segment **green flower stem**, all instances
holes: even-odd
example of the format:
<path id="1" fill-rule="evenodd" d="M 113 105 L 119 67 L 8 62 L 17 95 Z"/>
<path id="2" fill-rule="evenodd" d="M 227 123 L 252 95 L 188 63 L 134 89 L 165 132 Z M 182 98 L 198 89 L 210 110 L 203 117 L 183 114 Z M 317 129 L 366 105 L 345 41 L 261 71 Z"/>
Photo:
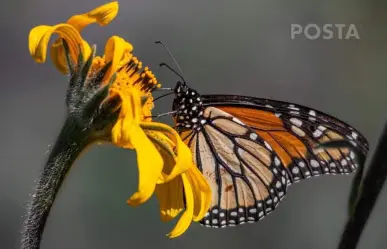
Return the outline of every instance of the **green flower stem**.
<path id="1" fill-rule="evenodd" d="M 32 199 L 28 207 L 28 211 L 27 218 L 24 225 L 24 230 L 22 233 L 22 249 L 37 249 L 40 247 L 40 243 L 44 229 L 50 210 L 62 184 L 66 176 L 74 162 L 87 145 L 91 143 L 90 130 L 79 124 L 79 122 L 73 118 L 69 117 L 66 121 L 49 156 L 48 160 L 38 181 L 35 193 L 32 195 Z"/>
<path id="2" fill-rule="evenodd" d="M 95 74 L 90 75 L 89 72 L 95 53 L 95 46 L 93 46 L 93 52 L 85 62 L 82 53 L 80 53 L 77 63 L 70 60 L 69 51 L 67 43 L 63 41 L 64 48 L 70 73 L 69 87 L 66 94 L 67 118 L 54 146 L 51 152 L 38 182 L 36 190 L 32 197 L 28 210 L 27 218 L 23 227 L 21 249 L 39 249 L 45 225 L 51 208 L 58 192 L 67 174 L 74 162 L 86 146 L 97 141 L 111 141 L 111 130 L 117 119 L 120 111 L 120 100 L 119 96 L 108 98 L 109 89 L 115 80 L 115 73 L 109 80 L 108 85 L 103 85 L 102 82 L 112 63 L 108 63 Z"/>

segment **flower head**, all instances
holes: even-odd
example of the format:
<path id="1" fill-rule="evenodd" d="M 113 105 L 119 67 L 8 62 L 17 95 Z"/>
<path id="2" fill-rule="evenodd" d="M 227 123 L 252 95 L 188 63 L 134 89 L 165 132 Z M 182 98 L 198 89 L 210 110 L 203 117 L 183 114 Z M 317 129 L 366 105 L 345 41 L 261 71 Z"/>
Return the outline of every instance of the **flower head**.
<path id="1" fill-rule="evenodd" d="M 160 86 L 155 76 L 147 67 L 143 67 L 141 62 L 132 54 L 133 46 L 122 38 L 117 36 L 110 37 L 106 44 L 103 56 L 95 56 L 95 47 L 91 47 L 80 35 L 80 31 L 88 25 L 96 22 L 102 26 L 106 25 L 114 19 L 118 12 L 118 2 L 112 2 L 101 6 L 87 13 L 73 16 L 67 22 L 52 26 L 41 25 L 32 29 L 29 36 L 29 45 L 30 53 L 37 62 L 42 63 L 46 60 L 50 37 L 54 34 L 60 35 L 51 46 L 51 59 L 60 72 L 70 74 L 70 81 L 67 97 L 68 115 L 73 116 L 85 125 L 85 129 L 93 130 L 91 136 L 98 140 L 104 140 L 108 139 L 117 146 L 135 150 L 137 154 L 139 177 L 138 191 L 129 198 L 128 204 L 134 206 L 141 204 L 148 200 L 155 191 L 159 200 L 162 220 L 166 221 L 176 217 L 184 209 L 186 210 L 169 236 L 176 237 L 183 233 L 189 226 L 192 220 L 197 221 L 203 218 L 210 205 L 211 199 L 211 191 L 203 176 L 192 161 L 192 155 L 189 149 L 183 142 L 176 131 L 167 125 L 152 121 L 153 98 L 152 91 Z"/>

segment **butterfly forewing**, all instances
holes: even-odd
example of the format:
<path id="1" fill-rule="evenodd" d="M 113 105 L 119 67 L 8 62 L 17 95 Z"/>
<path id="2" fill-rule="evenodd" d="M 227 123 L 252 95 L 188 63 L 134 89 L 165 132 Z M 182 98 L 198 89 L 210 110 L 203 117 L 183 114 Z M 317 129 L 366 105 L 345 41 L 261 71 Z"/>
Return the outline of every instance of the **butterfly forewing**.
<path id="1" fill-rule="evenodd" d="M 234 96 L 221 96 L 221 101 L 217 101 L 218 96 L 203 96 L 208 104 L 216 107 L 240 119 L 250 127 L 268 143 L 278 153 L 281 160 L 285 166 L 292 182 L 312 176 L 316 176 L 324 174 L 348 174 L 354 171 L 358 166 L 356 153 L 349 148 L 338 148 L 322 149 L 316 150 L 316 146 L 322 143 L 334 140 L 347 140 L 360 149 L 365 156 L 368 151 L 368 144 L 365 138 L 358 132 L 350 126 L 328 115 L 309 108 L 293 104 L 277 101 L 237 96 L 242 99 L 238 102 Z"/>
<path id="2" fill-rule="evenodd" d="M 204 117 L 208 120 L 199 132 L 183 132 L 182 137 L 192 150 L 194 160 L 208 182 L 212 190 L 212 205 L 206 217 L 200 222 L 208 226 L 223 227 L 257 221 L 275 209 L 279 202 L 285 195 L 288 183 L 286 171 L 275 151 L 253 130 L 231 115 L 216 108 L 209 107 L 204 110 Z"/>

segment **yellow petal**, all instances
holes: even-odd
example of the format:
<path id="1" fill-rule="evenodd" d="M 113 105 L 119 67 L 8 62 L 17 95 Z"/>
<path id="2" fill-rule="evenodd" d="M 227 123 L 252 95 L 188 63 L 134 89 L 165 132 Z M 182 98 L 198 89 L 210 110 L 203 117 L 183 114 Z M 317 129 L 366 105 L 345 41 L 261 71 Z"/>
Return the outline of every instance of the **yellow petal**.
<path id="1" fill-rule="evenodd" d="M 55 33 L 57 34 L 68 43 L 69 48 L 72 60 L 76 61 L 79 53 L 79 47 L 81 47 L 82 51 L 85 51 L 84 43 L 79 33 L 73 26 L 66 24 L 60 24 L 53 26 L 48 26 L 44 25 L 38 26 L 32 29 L 29 34 L 29 50 L 31 55 L 37 63 L 45 63 L 47 55 L 47 50 L 50 37 Z M 66 73 L 68 72 L 63 70 L 63 65 L 59 65 L 55 64 L 61 72 Z"/>
<path id="2" fill-rule="evenodd" d="M 65 54 L 64 47 L 63 47 L 61 39 L 58 39 L 52 44 L 51 49 L 51 58 L 54 64 L 57 68 L 60 71 L 67 74 L 68 72 L 68 68 L 66 59 Z M 87 60 L 88 58 L 91 54 L 91 49 L 88 43 L 82 39 L 82 43 L 81 47 L 83 50 L 83 54 L 84 60 Z M 73 63 L 77 63 L 77 58 L 73 59 Z"/>
<path id="3" fill-rule="evenodd" d="M 119 118 L 113 128 L 111 133 L 112 137 L 112 142 L 118 146 L 120 147 L 133 149 L 133 146 L 126 141 L 124 141 L 123 136 L 124 129 L 123 128 L 123 118 Z"/>
<path id="4" fill-rule="evenodd" d="M 168 221 L 172 219 L 178 215 L 184 208 L 183 191 L 183 185 L 181 177 L 179 177 L 174 179 L 168 183 L 164 184 L 157 184 L 155 192 L 160 204 L 160 213 L 162 221 Z M 155 144 L 159 151 L 162 157 L 164 162 L 163 171 L 167 171 L 169 173 L 175 163 L 175 156 L 173 150 L 174 146 L 173 142 L 169 140 L 170 139 L 161 132 L 149 131 L 145 131 L 150 140 Z"/>
<path id="5" fill-rule="evenodd" d="M 112 62 L 110 70 L 106 77 L 106 78 L 110 78 L 113 73 L 117 71 L 117 69 L 118 69 L 128 63 L 132 57 L 131 51 L 133 50 L 133 46 L 122 38 L 117 36 L 113 36 L 111 37 L 110 37 L 105 46 L 105 56 L 106 62 Z"/>
<path id="6" fill-rule="evenodd" d="M 134 193 L 128 201 L 128 204 L 132 206 L 136 206 L 143 203 L 149 199 L 153 193 L 155 189 L 157 180 L 159 179 L 162 170 L 163 164 L 163 160 L 157 149 L 147 137 L 143 130 L 138 126 L 132 123 L 129 127 L 124 125 L 128 133 L 129 141 L 133 146 L 136 151 L 137 155 L 138 168 L 139 174 L 139 179 L 138 192 Z"/>
<path id="7" fill-rule="evenodd" d="M 117 92 L 121 97 L 122 102 L 120 115 L 112 130 L 112 142 L 121 147 L 126 147 L 133 148 L 137 151 L 137 156 L 139 175 L 139 185 L 138 190 L 128 201 L 128 205 L 136 206 L 144 202 L 150 198 L 154 191 L 157 182 L 161 176 L 163 165 L 163 160 L 159 152 L 152 142 L 148 138 L 144 131 L 140 128 L 139 123 L 141 112 L 141 100 L 139 91 L 134 88 L 129 92 L 125 93 L 118 91 Z"/>
<path id="8" fill-rule="evenodd" d="M 169 151 L 173 155 L 174 153 L 173 148 L 174 150 L 175 145 L 171 139 L 163 133 L 162 132 L 147 130 L 143 130 L 146 132 L 147 136 L 158 141 L 159 143 L 163 144 L 163 148 L 164 148 Z M 174 156 L 172 156 L 173 157 L 174 159 Z"/>
<path id="9" fill-rule="evenodd" d="M 124 123 L 129 123 L 133 122 L 138 125 L 140 123 L 141 115 L 141 99 L 139 90 L 134 88 L 130 89 L 130 91 L 122 91 L 119 86 L 112 84 L 114 85 L 110 88 L 111 94 L 118 94 L 121 99 L 121 108 L 119 117 L 114 127 L 113 126 L 112 134 L 113 142 L 119 146 L 123 146 L 128 138 L 129 133 L 125 130 Z"/>
<path id="10" fill-rule="evenodd" d="M 181 141 L 179 134 L 171 127 L 165 124 L 156 122 L 142 122 L 141 125 L 142 126 L 144 130 L 157 131 L 164 133 L 167 136 L 176 144 L 178 139 L 180 139 Z"/>
<path id="11" fill-rule="evenodd" d="M 124 121 L 126 118 L 133 119 L 131 115 L 131 106 L 127 103 L 131 102 L 129 100 L 129 96 L 125 94 L 124 94 L 113 87 L 111 87 L 111 90 L 112 94 L 118 94 L 121 99 L 121 108 L 119 117 L 116 122 L 112 130 L 112 142 L 118 146 L 120 147 L 127 148 L 133 148 L 131 144 L 129 144 L 129 141 L 125 141 L 124 136 L 125 132 L 126 132 L 123 126 L 124 125 Z"/>
<path id="12" fill-rule="evenodd" d="M 193 221 L 199 221 L 203 218 L 210 207 L 212 198 L 212 195 L 210 187 L 206 180 L 198 168 L 194 164 L 186 173 L 189 181 L 192 187 L 194 198 L 194 210 Z"/>
<path id="13" fill-rule="evenodd" d="M 194 200 L 193 191 L 187 176 L 183 173 L 181 176 L 184 186 L 184 190 L 186 206 L 186 209 L 182 216 L 181 216 L 179 220 L 172 231 L 167 235 L 171 238 L 173 238 L 179 236 L 185 232 L 188 228 L 190 225 L 192 221 L 194 210 Z"/>
<path id="14" fill-rule="evenodd" d="M 187 171 L 191 166 L 193 162 L 192 161 L 192 154 L 189 148 L 183 143 L 181 143 L 178 147 L 178 152 L 176 159 L 176 163 L 171 172 L 171 173 L 164 178 L 164 182 L 168 182 L 173 179 L 177 176 Z"/>
<path id="15" fill-rule="evenodd" d="M 160 152 L 164 160 L 163 173 L 166 174 L 170 174 L 170 173 L 175 165 L 175 159 L 176 157 L 174 151 L 175 144 L 166 136 L 162 133 L 157 131 L 153 131 L 145 130 L 145 132 L 150 140 L 154 143 Z M 165 178 L 161 178 L 162 180 Z"/>
<path id="16" fill-rule="evenodd" d="M 174 218 L 184 209 L 183 190 L 183 185 L 181 177 L 179 177 L 174 179 L 168 183 L 164 184 L 157 184 L 155 193 L 159 201 L 161 220 L 166 222 Z"/>
<path id="17" fill-rule="evenodd" d="M 133 88 L 129 91 L 128 96 L 128 113 L 130 113 L 131 117 L 131 119 L 139 125 L 140 124 L 141 116 L 141 110 L 142 106 L 141 101 L 141 94 L 139 90 L 135 88 Z"/>
<path id="18" fill-rule="evenodd" d="M 171 180 L 182 173 L 188 170 L 191 166 L 193 162 L 192 159 L 192 154 L 190 150 L 187 146 L 181 139 L 177 132 L 169 126 L 161 123 L 151 122 L 141 122 L 140 125 L 144 130 L 159 131 L 163 133 L 169 137 L 176 145 L 177 156 L 175 160 L 176 163 L 172 170 L 170 174 L 164 175 L 164 179 L 157 183 L 165 183 Z"/>
<path id="19" fill-rule="evenodd" d="M 83 14 L 75 15 L 68 19 L 67 23 L 73 26 L 79 31 L 80 31 L 85 27 L 93 23 L 97 23 L 101 25 L 102 26 L 104 26 L 108 24 L 115 18 L 117 14 L 119 9 L 119 5 L 117 1 L 115 1 L 100 6 L 94 9 L 89 12 Z"/>

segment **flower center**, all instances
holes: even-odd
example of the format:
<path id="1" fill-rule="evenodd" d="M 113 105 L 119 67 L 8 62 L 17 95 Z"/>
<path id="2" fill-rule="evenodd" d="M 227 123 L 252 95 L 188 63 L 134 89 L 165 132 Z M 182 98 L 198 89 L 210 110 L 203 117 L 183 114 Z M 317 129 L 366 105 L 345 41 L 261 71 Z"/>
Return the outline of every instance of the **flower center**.
<path id="1" fill-rule="evenodd" d="M 124 83 L 132 85 L 138 88 L 144 93 L 150 93 L 155 89 L 160 87 L 154 74 L 150 71 L 148 67 L 142 68 L 142 62 L 137 59 L 138 58 L 133 56 L 128 63 L 123 66 L 117 70 L 117 76 L 122 79 L 116 82 L 119 83 Z"/>
<path id="2" fill-rule="evenodd" d="M 123 95 L 127 95 L 132 91 L 138 91 L 142 99 L 142 106 L 141 121 L 152 121 L 151 115 L 152 116 L 151 112 L 154 106 L 153 101 L 152 91 L 161 86 L 158 82 L 155 76 L 152 72 L 148 67 L 143 67 L 142 62 L 138 60 L 138 58 L 132 55 L 129 62 L 123 65 L 117 69 L 116 74 L 116 80 L 110 88 L 112 92 L 118 92 Z M 93 74 L 99 71 L 106 63 L 105 58 L 103 57 L 95 57 L 89 74 Z"/>

